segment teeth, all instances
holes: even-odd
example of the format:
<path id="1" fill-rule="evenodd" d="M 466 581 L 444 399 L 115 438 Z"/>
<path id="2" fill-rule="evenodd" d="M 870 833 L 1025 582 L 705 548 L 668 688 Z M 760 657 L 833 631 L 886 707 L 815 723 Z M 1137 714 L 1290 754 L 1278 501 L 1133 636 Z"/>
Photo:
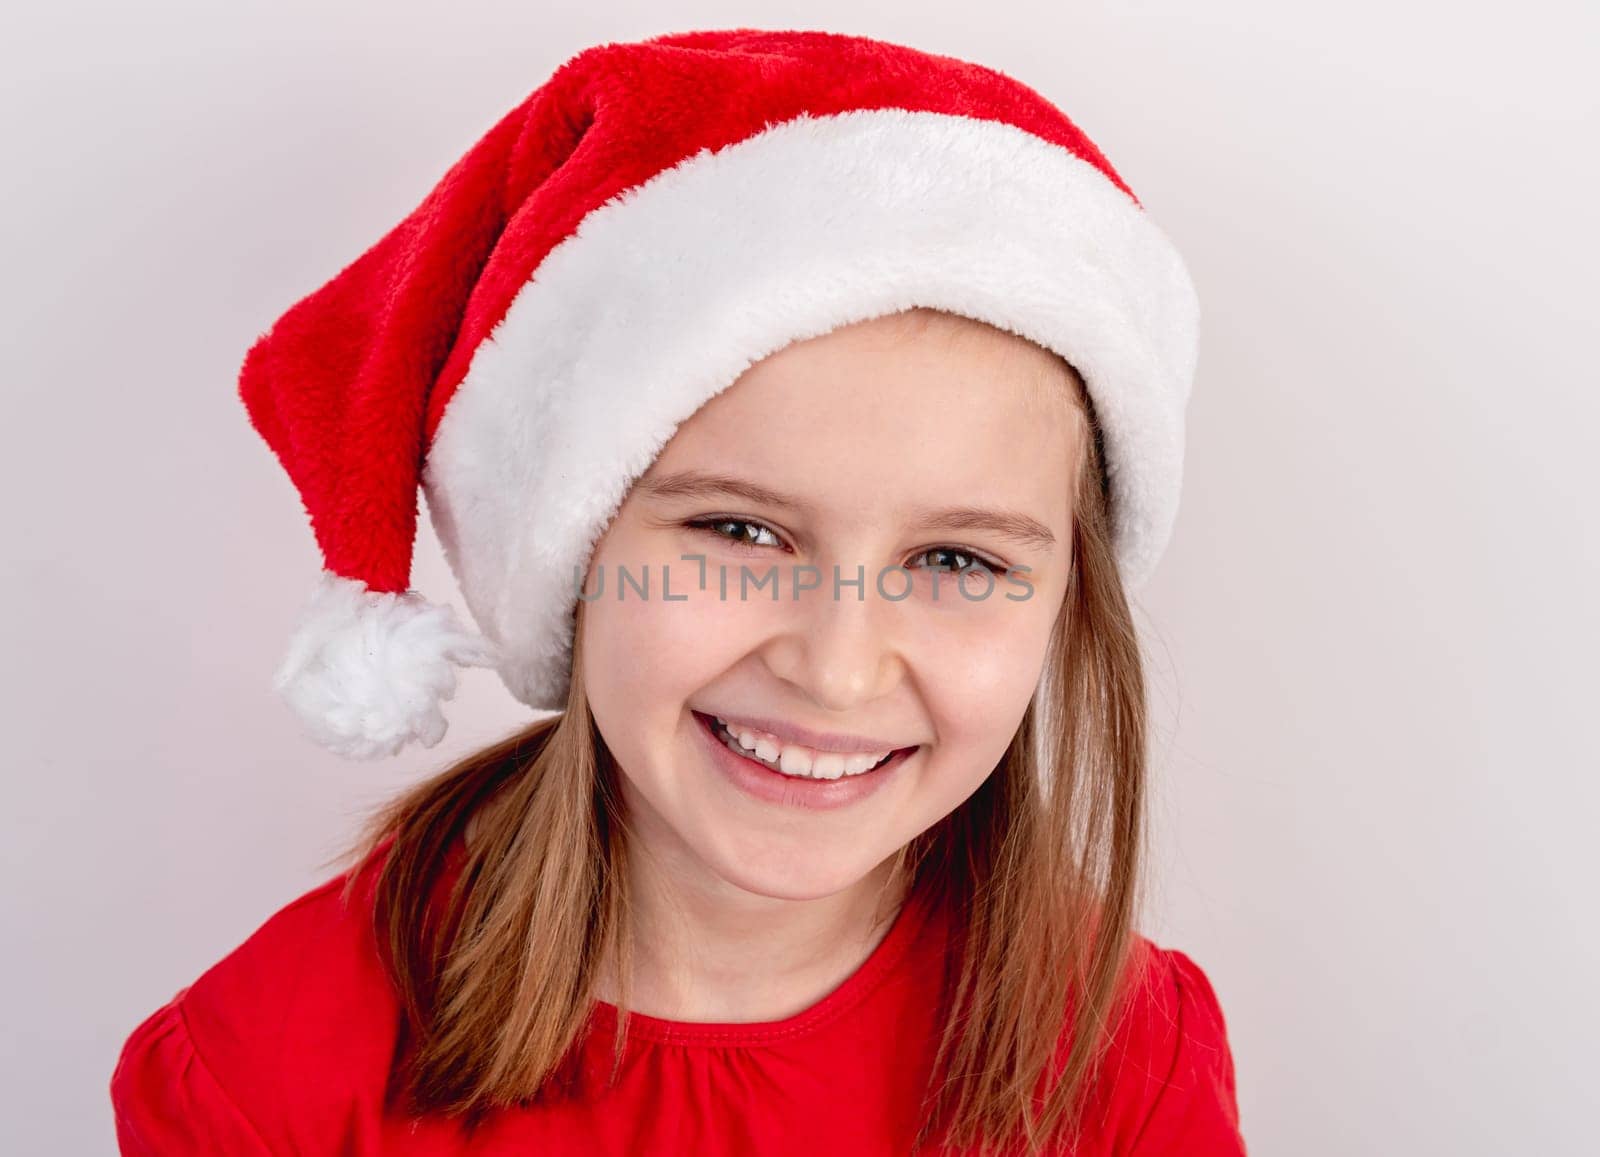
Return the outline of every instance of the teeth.
<path id="1" fill-rule="evenodd" d="M 771 736 L 746 729 L 735 730 L 722 719 L 717 718 L 716 723 L 726 734 L 725 741 L 731 739 L 742 752 L 787 775 L 818 779 L 836 779 L 842 776 L 861 774 L 885 758 L 890 751 L 857 753 L 817 752 L 803 746 L 781 743 Z"/>
<path id="2" fill-rule="evenodd" d="M 818 778 L 833 779 L 845 773 L 848 761 L 845 756 L 839 753 L 819 753 L 812 765 L 811 772 Z"/>

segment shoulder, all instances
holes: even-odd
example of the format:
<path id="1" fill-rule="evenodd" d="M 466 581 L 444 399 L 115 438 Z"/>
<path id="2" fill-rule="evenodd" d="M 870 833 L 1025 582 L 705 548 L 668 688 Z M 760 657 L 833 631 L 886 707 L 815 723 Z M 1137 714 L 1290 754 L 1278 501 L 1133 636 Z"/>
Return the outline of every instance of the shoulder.
<path id="1" fill-rule="evenodd" d="M 1204 970 L 1187 954 L 1136 935 L 1130 959 L 1130 989 L 1108 1051 L 1108 1070 L 1113 1083 L 1111 1122 L 1118 1137 L 1118 1154 L 1151 1155 L 1181 1152 L 1191 1157 L 1238 1157 L 1246 1152 L 1240 1130 L 1234 1064 L 1224 1014 L 1216 990 Z"/>
<path id="2" fill-rule="evenodd" d="M 245 940 L 137 1026 L 121 1050 L 110 1088 L 123 1153 L 183 1153 L 212 1151 L 226 1138 L 228 1151 L 247 1153 L 288 1151 L 321 1132 L 317 1122 L 331 1112 L 342 1112 L 370 1086 L 385 1081 L 398 1030 L 398 1001 L 379 956 L 372 924 L 371 891 L 382 856 L 328 880 L 278 909 Z"/>

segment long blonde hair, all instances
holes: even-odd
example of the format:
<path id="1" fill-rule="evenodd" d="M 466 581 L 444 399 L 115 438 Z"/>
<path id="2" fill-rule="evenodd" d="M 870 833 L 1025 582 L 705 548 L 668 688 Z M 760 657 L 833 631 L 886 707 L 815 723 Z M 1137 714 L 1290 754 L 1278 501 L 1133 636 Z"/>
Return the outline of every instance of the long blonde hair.
<path id="1" fill-rule="evenodd" d="M 1145 837 L 1146 703 L 1138 640 L 1112 551 L 1100 431 L 1081 379 L 1063 360 L 1086 430 L 1074 504 L 1073 567 L 1038 689 L 1005 754 L 981 787 L 952 813 L 899 850 L 894 877 L 957 917 L 945 974 L 944 1022 L 917 1143 L 985 1154 L 1073 1144 L 1080 1134 L 1106 1046 L 1128 995 Z M 589 711 L 581 678 L 573 677 L 565 709 L 467 757 L 372 812 L 346 855 L 360 866 L 381 854 L 374 915 L 379 944 L 404 1009 L 404 1053 L 391 1074 L 390 1095 L 409 1112 L 459 1114 L 469 1129 L 493 1109 L 537 1102 L 560 1089 L 565 1060 L 583 1033 L 602 966 L 629 975 L 627 829 L 613 761 Z M 431 903 L 448 851 L 465 836 L 473 826 L 462 869 L 442 913 Z M 581 670 L 583 602 L 575 605 L 573 671 Z M 614 1047 L 621 1060 L 628 1013 L 621 1001 Z"/>

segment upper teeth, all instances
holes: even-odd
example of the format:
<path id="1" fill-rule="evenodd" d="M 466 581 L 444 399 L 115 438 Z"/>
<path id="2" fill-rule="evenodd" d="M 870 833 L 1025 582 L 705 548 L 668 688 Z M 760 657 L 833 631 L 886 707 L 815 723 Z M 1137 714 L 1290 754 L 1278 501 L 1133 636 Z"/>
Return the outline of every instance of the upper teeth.
<path id="1" fill-rule="evenodd" d="M 801 745 L 782 742 L 770 734 L 730 724 L 717 717 L 716 722 L 734 738 L 745 753 L 786 774 L 821 779 L 835 779 L 845 775 L 861 774 L 888 756 L 890 749 L 857 753 L 819 752 Z"/>

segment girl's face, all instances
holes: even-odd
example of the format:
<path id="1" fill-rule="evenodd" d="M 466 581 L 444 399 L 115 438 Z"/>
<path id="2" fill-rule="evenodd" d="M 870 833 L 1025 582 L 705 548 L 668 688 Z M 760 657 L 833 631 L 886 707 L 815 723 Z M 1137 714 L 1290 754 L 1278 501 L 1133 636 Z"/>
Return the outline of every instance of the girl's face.
<path id="1" fill-rule="evenodd" d="M 681 883 L 724 895 L 731 888 L 770 897 L 812 899 L 849 888 L 967 799 L 993 770 L 1016 731 L 1035 689 L 1071 568 L 1072 492 L 1083 430 L 1066 363 L 1019 338 L 960 319 L 920 312 L 865 321 L 789 347 L 756 364 L 684 423 L 632 489 L 597 546 L 586 578 L 581 679 L 601 734 L 617 761 L 634 838 Z M 711 721 L 720 718 L 756 741 L 754 753 L 735 755 Z M 890 751 L 898 753 L 869 771 L 850 773 Z"/>

